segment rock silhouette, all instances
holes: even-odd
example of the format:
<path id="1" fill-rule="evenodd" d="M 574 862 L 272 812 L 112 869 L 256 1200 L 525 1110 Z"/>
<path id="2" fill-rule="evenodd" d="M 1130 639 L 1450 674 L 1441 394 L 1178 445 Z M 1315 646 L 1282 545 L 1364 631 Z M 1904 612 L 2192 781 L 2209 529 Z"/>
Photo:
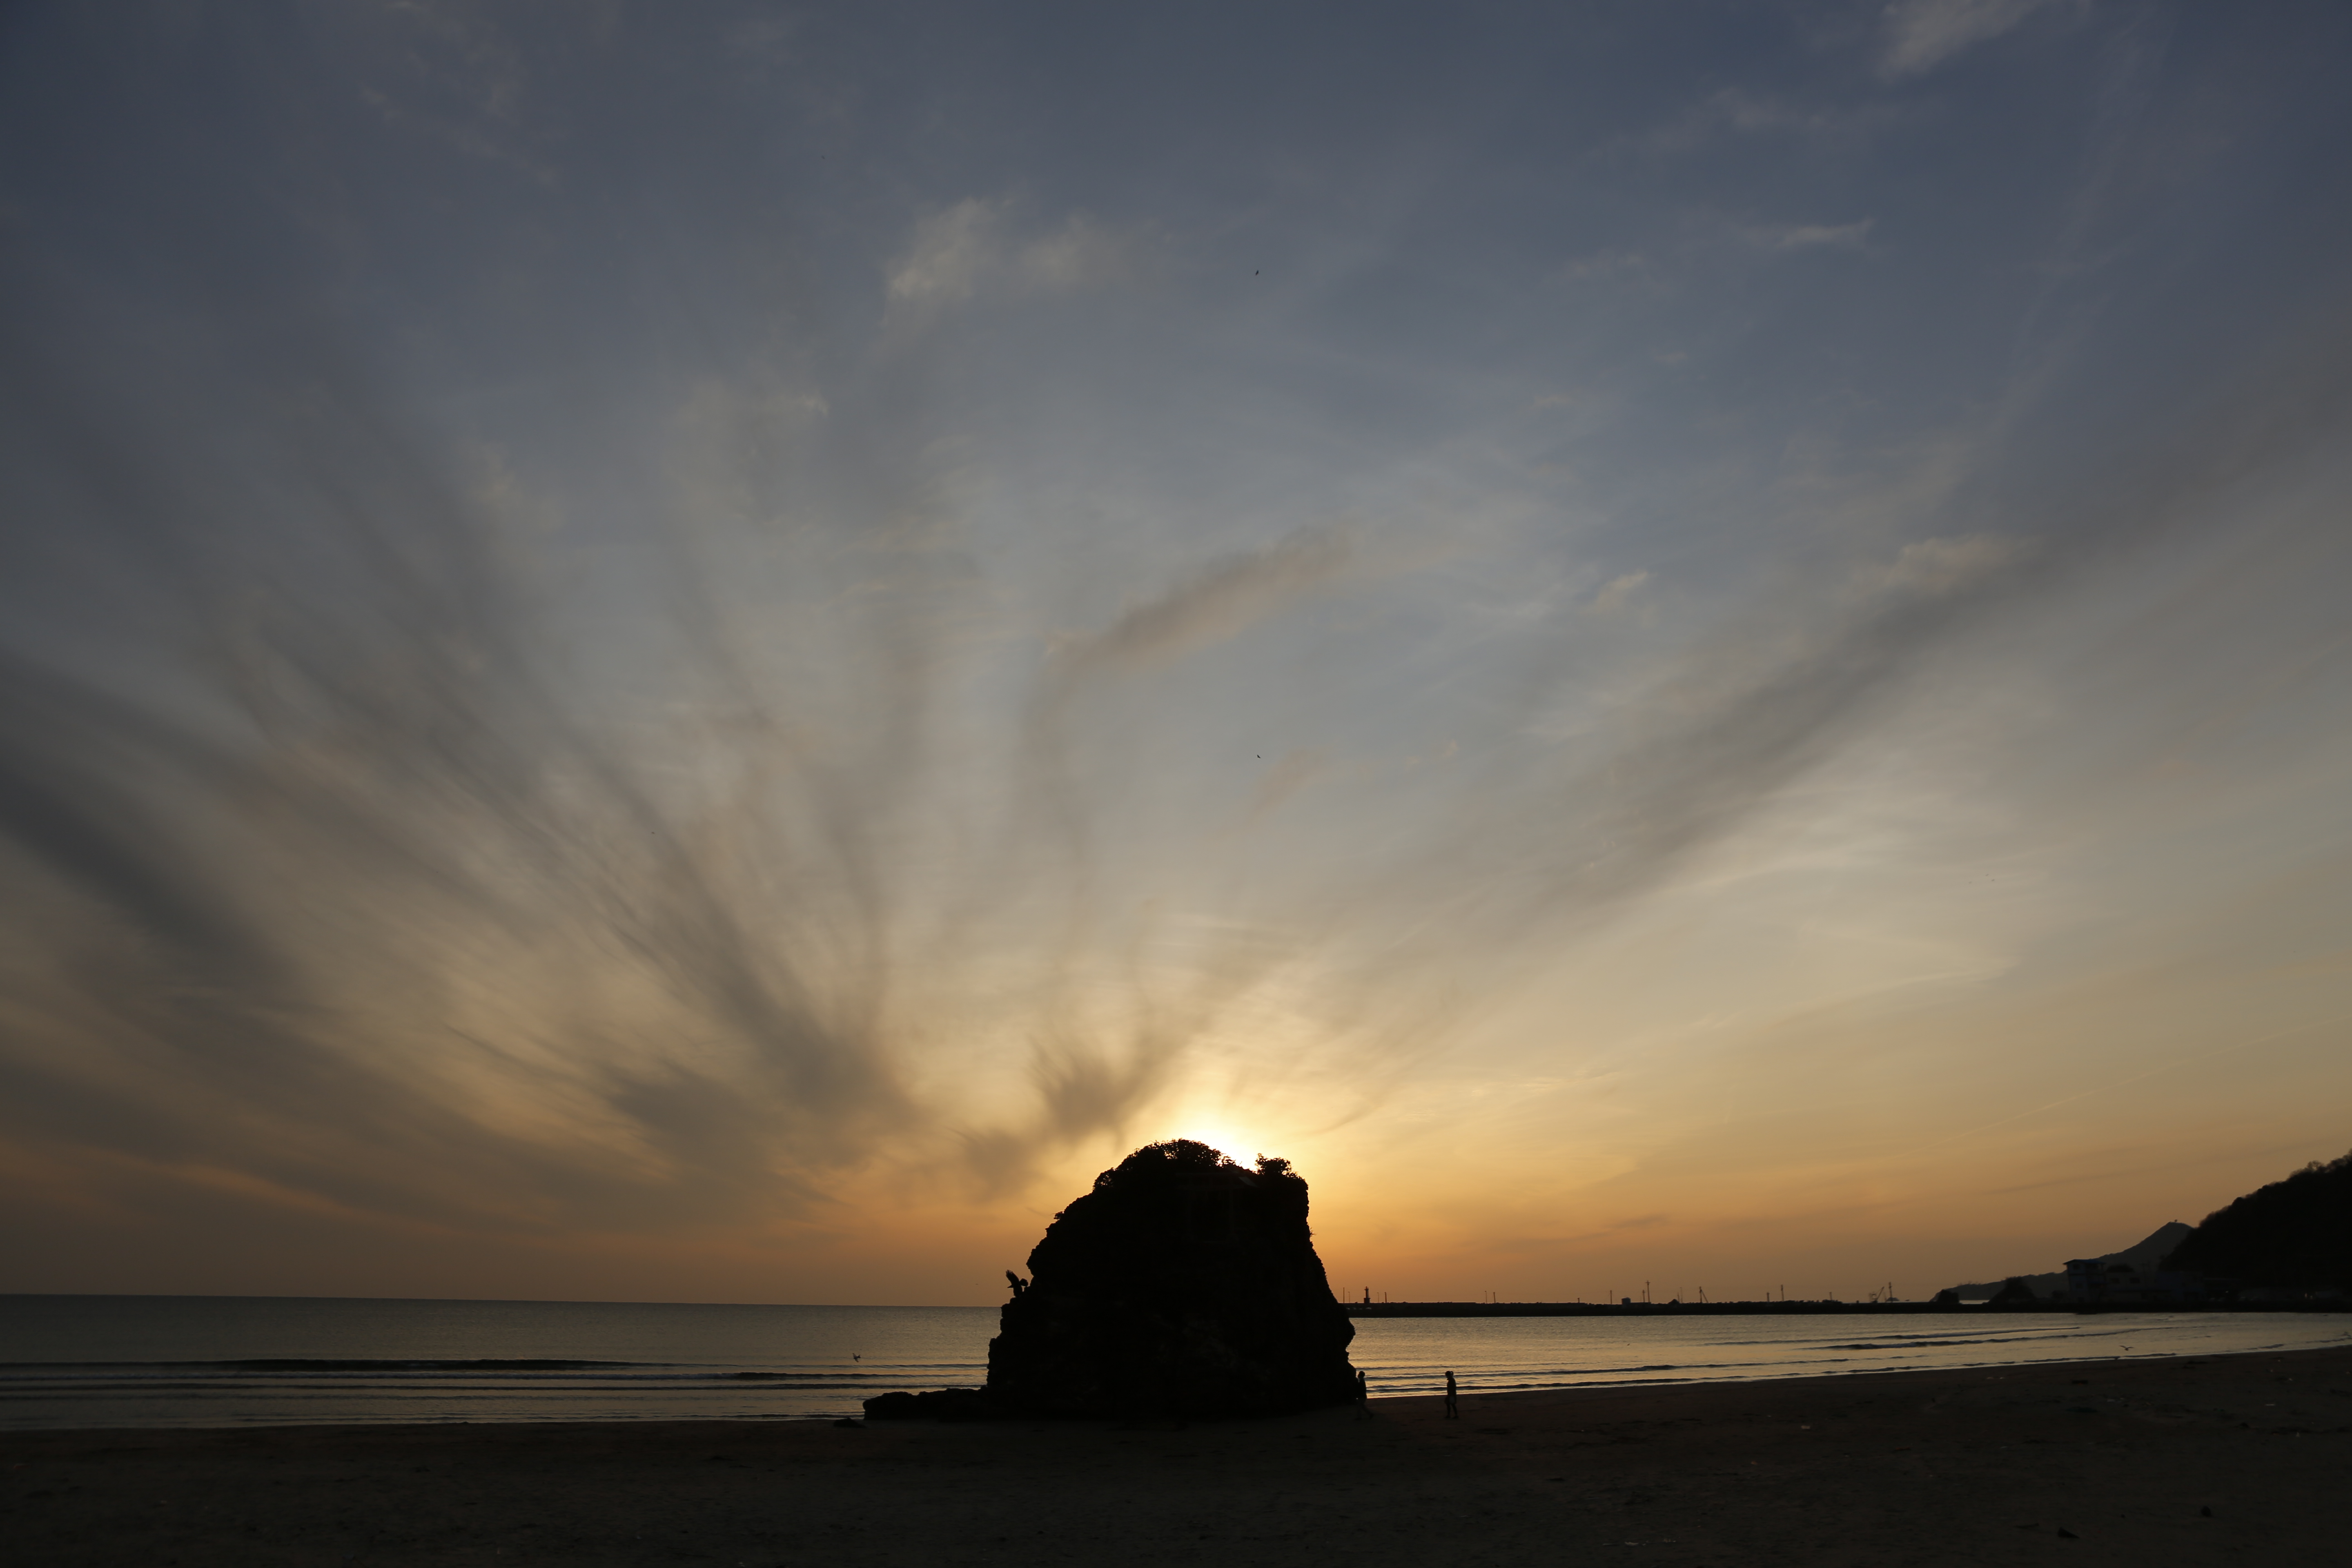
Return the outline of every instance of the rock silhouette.
<path id="1" fill-rule="evenodd" d="M 1003 1308 L 1000 1334 L 991 1342 L 986 1399 L 991 1408 L 1021 1414 L 1234 1415 L 1274 1414 L 1349 1403 L 1356 1397 L 1356 1375 L 1347 1355 L 1353 1326 L 1334 1297 L 1310 1237 L 1307 1185 L 1283 1160 L 1263 1158 L 1249 1171 L 1200 1143 L 1179 1140 L 1149 1145 L 1128 1157 L 1057 1216 L 1028 1259 L 1031 1277 Z"/>
<path id="2" fill-rule="evenodd" d="M 2041 1304 L 2041 1300 L 2021 1277 L 2012 1277 L 2005 1282 L 1999 1291 L 1991 1298 L 1989 1305 L 1998 1308 L 2030 1307 Z"/>

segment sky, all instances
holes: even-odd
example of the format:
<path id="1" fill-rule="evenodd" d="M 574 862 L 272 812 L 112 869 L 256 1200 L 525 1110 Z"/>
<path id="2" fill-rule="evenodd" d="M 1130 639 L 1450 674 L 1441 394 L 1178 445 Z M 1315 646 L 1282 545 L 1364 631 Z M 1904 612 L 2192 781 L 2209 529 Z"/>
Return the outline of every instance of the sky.
<path id="1" fill-rule="evenodd" d="M 1132 1147 L 1175 1135 L 1297 1164 L 1335 1288 L 1408 1299 L 1905 1295 L 2116 1249 L 2352 1142 L 2352 51 L 2341 5 L 2062 0 L 1448 5 L 28 3 L 0 19 L 0 1290 L 990 1304 L 1057 1209 Z"/>

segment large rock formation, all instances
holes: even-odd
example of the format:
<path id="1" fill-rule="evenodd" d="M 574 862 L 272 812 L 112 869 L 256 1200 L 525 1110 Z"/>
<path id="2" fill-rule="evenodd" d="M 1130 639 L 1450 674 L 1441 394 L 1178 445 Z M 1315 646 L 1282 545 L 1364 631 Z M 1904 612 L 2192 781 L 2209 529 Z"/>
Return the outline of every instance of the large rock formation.
<path id="1" fill-rule="evenodd" d="M 1273 1414 L 1345 1403 L 1355 1395 L 1355 1374 L 1347 1355 L 1353 1327 L 1334 1297 L 1309 1237 L 1307 1184 L 1281 1160 L 1262 1158 L 1252 1172 L 1199 1143 L 1177 1140 L 1139 1149 L 1058 1215 L 1028 1259 L 1032 1279 L 1018 1279 L 990 1348 L 989 1405 L 1010 1412 L 1081 1415 L 1157 1414 L 1207 1415 Z"/>

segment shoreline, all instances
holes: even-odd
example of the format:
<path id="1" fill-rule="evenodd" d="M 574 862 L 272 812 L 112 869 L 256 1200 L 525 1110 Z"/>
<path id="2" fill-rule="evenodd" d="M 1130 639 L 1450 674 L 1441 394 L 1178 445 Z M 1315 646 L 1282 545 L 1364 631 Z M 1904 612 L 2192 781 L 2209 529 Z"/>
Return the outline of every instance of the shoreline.
<path id="1" fill-rule="evenodd" d="M 2248 1356 L 2286 1356 L 2352 1351 L 2352 1342 L 2315 1346 L 2263 1347 L 2241 1351 L 2159 1351 L 2138 1354 L 2092 1354 L 1906 1368 L 1878 1366 L 1759 1373 L 1744 1376 L 1612 1376 L 1531 1385 L 1474 1381 L 1476 1374 L 1465 1373 L 1461 1388 L 1484 1399 L 1613 1391 L 1663 1391 L 1726 1388 L 1871 1377 L 1930 1377 L 2120 1364 L 2156 1364 L 2182 1361 L 2205 1362 Z M 756 1415 L 535 1416 L 414 1420 L 247 1421 L 216 1425 L 181 1424 L 0 1426 L 0 1448 L 16 1437 L 75 1436 L 128 1437 L 141 1434 L 331 1433 L 361 1434 L 382 1431 L 470 1431 L 500 1428 L 607 1428 L 622 1431 L 656 1427 L 763 1427 L 778 1425 L 837 1426 L 845 1413 L 767 1413 Z M 1426 1390 L 1374 1394 L 1374 1405 L 1437 1398 L 1435 1384 Z M 1060 1417 L 982 1417 L 998 1421 L 1064 1420 Z M 1108 1418 L 1073 1417 L 1079 1422 Z M 909 1384 L 905 1392 L 923 1392 Z"/>
<path id="2" fill-rule="evenodd" d="M 89 1429 L 0 1433 L 0 1521 L 26 1561 L 58 1563 L 634 1563 L 666 1558 L 744 1564 L 1087 1562 L 1272 1564 L 1336 1554 L 1355 1568 L 1444 1561 L 1552 1561 L 1580 1549 L 1639 1550 L 1673 1563 L 2036 1561 L 2093 1541 L 2168 1563 L 2326 1560 L 2352 1527 L 2352 1347 L 1844 1373 L 1718 1383 L 1464 1392 L 1462 1420 L 1445 1421 L 1436 1395 L 1381 1397 L 1365 1421 L 1350 1407 L 1258 1420 L 906 1422 L 845 1428 L 811 1419 Z"/>
<path id="3" fill-rule="evenodd" d="M 1530 1386 L 1460 1384 L 1463 1403 L 1542 1400 L 1613 1394 L 1654 1395 L 1847 1383 L 1866 1378 L 1933 1384 L 2095 1367 L 2140 1368 L 2340 1356 L 2347 1358 L 2346 1376 L 2352 1379 L 2352 1344 L 2213 1352 L 2160 1352 L 2145 1355 L 2103 1355 L 1917 1368 L 1871 1367 L 1726 1378 L 1624 1379 Z M 637 1418 L 530 1418 L 471 1420 L 241 1423 L 235 1425 L 0 1428 L 0 1463 L 17 1439 L 104 1439 L 115 1443 L 148 1436 L 199 1438 L 268 1435 L 289 1439 L 323 1435 L 357 1439 L 370 1436 L 503 1432 L 599 1433 L 713 1430 L 754 1432 L 783 1427 L 839 1427 L 843 1416 L 775 1414 L 758 1416 L 652 1416 Z M 1328 1410 L 1270 1417 L 979 1416 L 940 1421 L 929 1418 L 887 1419 L 875 1429 L 894 1430 L 943 1426 L 1052 1428 L 1167 1425 L 1203 1429 L 1321 1418 L 1353 1406 L 1334 1406 Z M 1375 1394 L 1370 1403 L 1377 1413 L 1441 1408 L 1443 1395 L 1433 1391 Z"/>

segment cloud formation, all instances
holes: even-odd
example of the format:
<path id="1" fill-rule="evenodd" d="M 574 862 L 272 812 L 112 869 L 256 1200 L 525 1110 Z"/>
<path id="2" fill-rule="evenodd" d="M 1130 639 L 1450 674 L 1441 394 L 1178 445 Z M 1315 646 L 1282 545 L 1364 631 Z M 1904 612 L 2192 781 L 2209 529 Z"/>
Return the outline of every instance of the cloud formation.
<path id="1" fill-rule="evenodd" d="M 1864 219 L 1840 225 L 1785 225 L 1751 227 L 1743 232 L 1748 242 L 1765 250 L 1791 251 L 1824 247 L 1860 248 L 1867 240 L 1874 220 Z"/>
<path id="2" fill-rule="evenodd" d="M 1269 29 L 1262 80 L 1194 17 L 1171 25 L 1148 68 L 1060 12 L 924 24 L 392 10 L 149 38 L 92 12 L 40 11 L 0 68 L 0 1153 L 16 1258 L 65 1258 L 79 1237 L 180 1238 L 300 1282 L 300 1257 L 341 1255 L 335 1289 L 385 1289 L 364 1253 L 458 1258 L 438 1289 L 538 1289 L 499 1258 L 567 1259 L 571 1291 L 960 1300 L 1052 1194 L 1134 1138 L 1205 1128 L 1310 1160 L 1334 1245 L 1442 1276 L 1488 1243 L 1537 1294 L 1593 1250 L 1738 1246 L 1764 1209 L 1876 1282 L 1868 1214 L 1948 1240 L 1987 1137 L 2011 1177 L 2105 1143 L 2076 1113 L 2228 1152 L 2330 1097 L 2326 1039 L 2341 754 L 2346 221 L 2328 53 L 2262 21 L 2189 20 L 2179 49 L 2136 49 L 2127 16 L 2049 29 L 2047 77 L 1979 45 L 2027 24 L 2029 5 L 1901 4 L 1864 36 L 1749 15 L 1736 61 L 1643 12 L 1617 37 Z M 2276 1092 L 2138 1065 L 2158 1038 L 2187 1063 L 2234 1005 L 2262 1014 Z M 2116 78 L 2087 126 L 2070 87 Z"/>
<path id="3" fill-rule="evenodd" d="M 1885 74 L 1897 77 L 1927 71 L 1970 47 L 2007 33 L 2053 0 L 1895 0 L 1885 9 L 1886 38 L 1881 66 Z"/>
<path id="4" fill-rule="evenodd" d="M 1330 530 L 1297 531 L 1265 547 L 1223 557 L 1171 587 L 1126 609 L 1107 627 L 1063 640 L 1055 647 L 1055 658 L 1066 668 L 1134 668 L 1166 660 L 1235 635 L 1281 611 L 1304 595 L 1329 584 L 1348 566 L 1351 552 L 1344 535 Z"/>

